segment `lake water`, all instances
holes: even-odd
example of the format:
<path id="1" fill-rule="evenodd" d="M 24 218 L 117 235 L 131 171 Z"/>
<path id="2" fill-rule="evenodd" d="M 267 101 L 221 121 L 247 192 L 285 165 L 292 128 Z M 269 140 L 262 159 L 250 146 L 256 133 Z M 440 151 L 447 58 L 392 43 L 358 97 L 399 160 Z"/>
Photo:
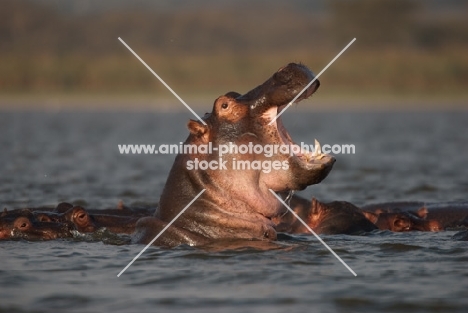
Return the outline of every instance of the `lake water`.
<path id="1" fill-rule="evenodd" d="M 117 274 L 143 249 L 143 245 L 129 245 L 112 238 L 103 242 L 88 238 L 44 242 L 10 241 L 0 242 L 0 312 L 303 312 L 466 312 L 468 305 L 468 242 L 452 241 L 453 231 L 437 233 L 401 233 L 377 232 L 362 236 L 322 236 L 331 248 L 358 274 L 356 278 L 312 236 L 297 236 L 283 242 L 285 249 L 266 251 L 253 250 L 210 252 L 181 246 L 170 250 L 151 247 L 118 279 Z M 120 199 L 127 205 L 153 205 L 157 202 L 174 157 L 170 155 L 119 155 L 117 144 L 171 144 L 186 140 L 189 113 L 125 112 L 16 112 L 0 112 L 0 198 L 2 206 L 10 208 L 56 204 L 62 201 L 78 203 L 90 208 L 114 207 Z M 468 200 L 468 112 L 314 112 L 291 108 L 284 116 L 284 122 L 295 141 L 313 144 L 315 137 L 323 144 L 355 144 L 355 155 L 337 155 L 337 163 L 327 179 L 319 185 L 310 187 L 300 194 L 309 198 L 313 196 L 322 201 L 345 200 L 360 205 L 365 203 L 407 200 L 440 201 Z"/>

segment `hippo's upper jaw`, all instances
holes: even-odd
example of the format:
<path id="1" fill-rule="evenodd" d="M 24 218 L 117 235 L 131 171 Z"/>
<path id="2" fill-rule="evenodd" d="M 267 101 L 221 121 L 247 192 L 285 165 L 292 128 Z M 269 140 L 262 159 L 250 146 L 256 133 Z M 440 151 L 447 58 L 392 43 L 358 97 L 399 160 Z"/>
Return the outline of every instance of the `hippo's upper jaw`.
<path id="1" fill-rule="evenodd" d="M 260 113 L 264 112 L 273 107 L 280 107 L 285 106 L 295 98 L 314 78 L 313 73 L 305 66 L 301 64 L 291 63 L 281 68 L 269 79 L 244 95 L 237 97 L 237 101 L 249 104 L 251 112 L 256 115 Z M 321 83 L 316 79 L 313 84 L 294 101 L 298 102 L 309 97 L 317 90 Z"/>

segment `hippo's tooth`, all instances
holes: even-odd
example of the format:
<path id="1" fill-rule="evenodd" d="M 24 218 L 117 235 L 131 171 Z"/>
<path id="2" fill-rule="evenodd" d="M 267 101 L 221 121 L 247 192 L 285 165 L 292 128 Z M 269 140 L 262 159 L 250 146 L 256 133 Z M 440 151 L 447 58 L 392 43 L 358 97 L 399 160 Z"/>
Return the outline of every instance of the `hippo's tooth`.
<path id="1" fill-rule="evenodd" d="M 312 156 L 316 158 L 317 159 L 321 159 L 326 156 L 322 153 L 322 151 L 320 143 L 315 138 L 315 145 L 314 150 L 312 154 Z"/>
<path id="2" fill-rule="evenodd" d="M 314 154 L 319 155 L 323 154 L 322 153 L 321 146 L 317 139 L 315 139 L 315 145 Z"/>
<path id="3" fill-rule="evenodd" d="M 322 154 L 321 146 L 318 140 L 316 138 L 315 141 L 315 152 L 318 154 Z"/>

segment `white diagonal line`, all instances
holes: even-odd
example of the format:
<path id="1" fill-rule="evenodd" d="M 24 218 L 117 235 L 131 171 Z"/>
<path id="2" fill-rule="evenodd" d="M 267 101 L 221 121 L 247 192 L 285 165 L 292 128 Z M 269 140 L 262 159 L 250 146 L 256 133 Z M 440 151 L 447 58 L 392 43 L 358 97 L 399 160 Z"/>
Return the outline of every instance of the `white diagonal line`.
<path id="1" fill-rule="evenodd" d="M 168 90 L 183 104 L 184 104 L 189 111 L 197 117 L 197 119 L 205 125 L 207 125 L 205 121 L 200 118 L 191 108 L 190 106 L 185 103 L 183 99 L 178 96 L 172 89 L 169 85 L 165 83 L 163 79 L 152 70 L 135 52 L 119 37 L 118 36 L 119 41 L 121 41 L 124 46 L 145 66 Z"/>
<path id="2" fill-rule="evenodd" d="M 316 75 L 314 79 L 305 87 L 303 89 L 300 93 L 298 93 L 292 101 L 290 101 L 288 105 L 280 112 L 277 115 L 268 125 L 270 125 L 288 109 L 312 84 L 320 77 L 323 72 L 328 69 L 328 67 L 336 61 L 336 59 L 340 57 L 342 53 L 344 53 L 349 47 L 356 39 L 355 37 L 346 47 L 342 49 L 340 53 L 331 61 L 328 64 L 318 75 Z"/>
<path id="3" fill-rule="evenodd" d="M 304 222 L 287 204 L 271 189 L 269 189 L 272 194 L 294 215 L 314 236 L 335 256 L 354 276 L 357 276 L 357 274 L 339 257 L 322 239 Z"/>
<path id="4" fill-rule="evenodd" d="M 170 223 L 168 223 L 154 239 L 149 243 L 147 245 L 138 255 L 134 257 L 132 261 L 116 276 L 119 277 L 137 260 L 160 236 L 162 234 L 183 214 L 190 206 L 194 202 L 197 200 L 206 189 L 203 189 L 190 203 L 186 205 L 186 207 L 179 212 Z"/>

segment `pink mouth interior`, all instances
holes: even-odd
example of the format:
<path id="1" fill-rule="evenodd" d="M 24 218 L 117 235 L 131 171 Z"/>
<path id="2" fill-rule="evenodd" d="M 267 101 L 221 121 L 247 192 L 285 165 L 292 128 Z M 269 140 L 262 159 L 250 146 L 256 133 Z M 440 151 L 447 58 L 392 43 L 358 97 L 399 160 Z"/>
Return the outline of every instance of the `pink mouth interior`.
<path id="1" fill-rule="evenodd" d="M 312 151 L 308 151 L 303 149 L 298 145 L 294 142 L 289 133 L 285 127 L 280 117 L 278 117 L 273 124 L 276 126 L 279 136 L 282 142 L 281 144 L 293 146 L 294 148 L 294 155 L 301 159 L 305 162 L 309 162 L 313 161 L 316 157 Z M 268 110 L 264 113 L 264 117 L 269 121 L 273 120 L 277 115 L 280 112 L 287 106 L 287 104 L 277 107 L 273 107 Z"/>

